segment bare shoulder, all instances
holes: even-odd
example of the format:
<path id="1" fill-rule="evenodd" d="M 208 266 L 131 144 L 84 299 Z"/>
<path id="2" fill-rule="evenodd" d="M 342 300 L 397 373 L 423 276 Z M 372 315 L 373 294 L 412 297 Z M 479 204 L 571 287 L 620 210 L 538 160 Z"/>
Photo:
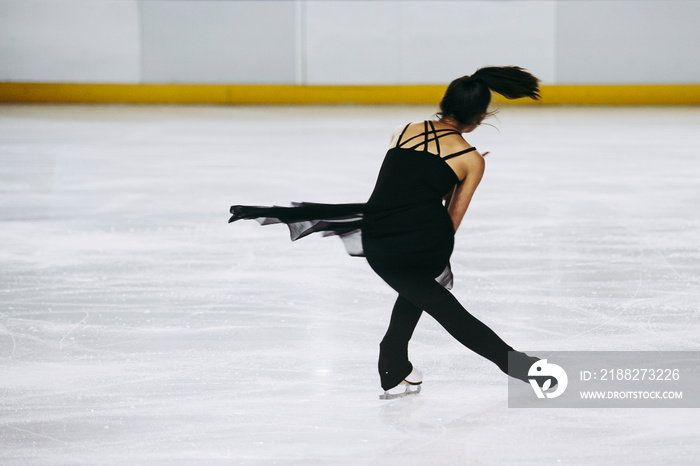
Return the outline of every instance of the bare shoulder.
<path id="1" fill-rule="evenodd" d="M 440 144 L 445 147 L 444 156 L 450 156 L 446 154 L 464 152 L 466 153 L 458 155 L 456 158 L 471 164 L 482 165 L 485 163 L 483 155 L 473 146 L 462 137 L 464 136 L 455 134 L 445 137 L 446 141 Z"/>
<path id="2" fill-rule="evenodd" d="M 467 153 L 462 156 L 465 165 L 467 169 L 467 175 L 471 172 L 479 172 L 483 173 L 486 166 L 486 160 L 482 154 L 477 150 L 472 151 Z"/>
<path id="3" fill-rule="evenodd" d="M 391 146 L 395 146 L 398 139 L 400 135 L 407 127 L 411 125 L 411 123 L 407 124 L 409 125 L 401 125 L 396 127 L 392 133 L 390 143 Z"/>
<path id="4" fill-rule="evenodd" d="M 406 126 L 407 125 L 401 125 L 395 127 L 392 133 L 392 140 L 396 139 Z"/>
<path id="5" fill-rule="evenodd" d="M 463 155 L 465 160 L 465 161 L 469 166 L 483 170 L 485 167 L 485 158 L 478 150 L 474 150 Z"/>
<path id="6" fill-rule="evenodd" d="M 455 172 L 460 180 L 463 181 L 467 179 L 475 181 L 477 183 L 483 176 L 485 169 L 485 159 L 476 149 L 448 160 L 448 162 Z"/>

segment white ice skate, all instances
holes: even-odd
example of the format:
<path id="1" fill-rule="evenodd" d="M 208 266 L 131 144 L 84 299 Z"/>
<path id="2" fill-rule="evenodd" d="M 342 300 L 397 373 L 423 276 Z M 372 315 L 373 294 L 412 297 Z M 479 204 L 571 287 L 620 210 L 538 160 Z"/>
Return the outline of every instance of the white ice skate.
<path id="1" fill-rule="evenodd" d="M 384 400 L 389 400 L 420 393 L 422 381 L 423 377 L 421 371 L 414 368 L 408 376 L 394 388 L 387 390 L 383 394 L 379 396 L 379 399 Z"/>

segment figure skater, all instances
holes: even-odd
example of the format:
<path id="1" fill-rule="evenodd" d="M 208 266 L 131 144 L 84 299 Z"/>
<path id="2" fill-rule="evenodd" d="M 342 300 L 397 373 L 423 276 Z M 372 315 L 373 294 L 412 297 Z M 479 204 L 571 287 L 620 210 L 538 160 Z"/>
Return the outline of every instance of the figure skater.
<path id="1" fill-rule="evenodd" d="M 261 224 L 286 223 L 294 240 L 315 232 L 340 236 L 352 256 L 364 256 L 373 270 L 398 294 L 387 331 L 380 344 L 378 367 L 381 385 L 385 392 L 380 398 L 387 399 L 419 392 L 423 376 L 408 360 L 408 343 L 423 311 L 427 312 L 460 343 L 496 364 L 502 372 L 527 382 L 527 369 L 539 359 L 517 352 L 513 353 L 509 371 L 508 355 L 515 350 L 487 326 L 468 312 L 451 293 L 452 275 L 449 262 L 454 244 L 454 237 L 484 173 L 485 159 L 461 134 L 472 132 L 487 117 L 492 91 L 510 99 L 525 97 L 539 99 L 539 80 L 521 67 L 483 67 L 471 75 L 459 78 L 450 83 L 440 103 L 435 119 L 406 125 L 395 132 L 379 173 L 376 185 L 368 201 L 363 204 L 321 204 L 299 203 L 291 207 L 232 206 L 230 222 L 242 219 L 257 219 Z"/>

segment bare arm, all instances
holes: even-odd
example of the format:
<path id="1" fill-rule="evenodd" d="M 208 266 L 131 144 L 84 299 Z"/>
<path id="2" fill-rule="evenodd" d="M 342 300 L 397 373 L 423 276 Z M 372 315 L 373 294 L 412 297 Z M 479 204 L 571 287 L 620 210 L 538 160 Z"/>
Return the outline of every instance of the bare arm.
<path id="1" fill-rule="evenodd" d="M 482 179 L 485 167 L 485 162 L 483 158 L 480 154 L 474 152 L 465 157 L 463 163 L 467 173 L 465 178 L 459 183 L 455 187 L 447 201 L 447 210 L 453 222 L 455 232 L 456 232 L 466 212 L 475 191 Z"/>

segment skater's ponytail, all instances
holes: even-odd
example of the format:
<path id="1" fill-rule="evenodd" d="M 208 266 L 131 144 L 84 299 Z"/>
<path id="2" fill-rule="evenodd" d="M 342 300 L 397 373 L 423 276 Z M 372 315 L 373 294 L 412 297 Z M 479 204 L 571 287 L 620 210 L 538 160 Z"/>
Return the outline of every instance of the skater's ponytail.
<path id="1" fill-rule="evenodd" d="M 491 100 L 491 90 L 509 99 L 528 97 L 535 100 L 539 99 L 539 79 L 520 67 L 508 66 L 506 67 L 487 67 L 479 69 L 472 76 L 464 76 L 453 81 L 448 87 L 440 103 L 440 110 L 438 117 L 450 117 L 465 126 L 479 124 L 482 117 L 486 113 Z"/>

